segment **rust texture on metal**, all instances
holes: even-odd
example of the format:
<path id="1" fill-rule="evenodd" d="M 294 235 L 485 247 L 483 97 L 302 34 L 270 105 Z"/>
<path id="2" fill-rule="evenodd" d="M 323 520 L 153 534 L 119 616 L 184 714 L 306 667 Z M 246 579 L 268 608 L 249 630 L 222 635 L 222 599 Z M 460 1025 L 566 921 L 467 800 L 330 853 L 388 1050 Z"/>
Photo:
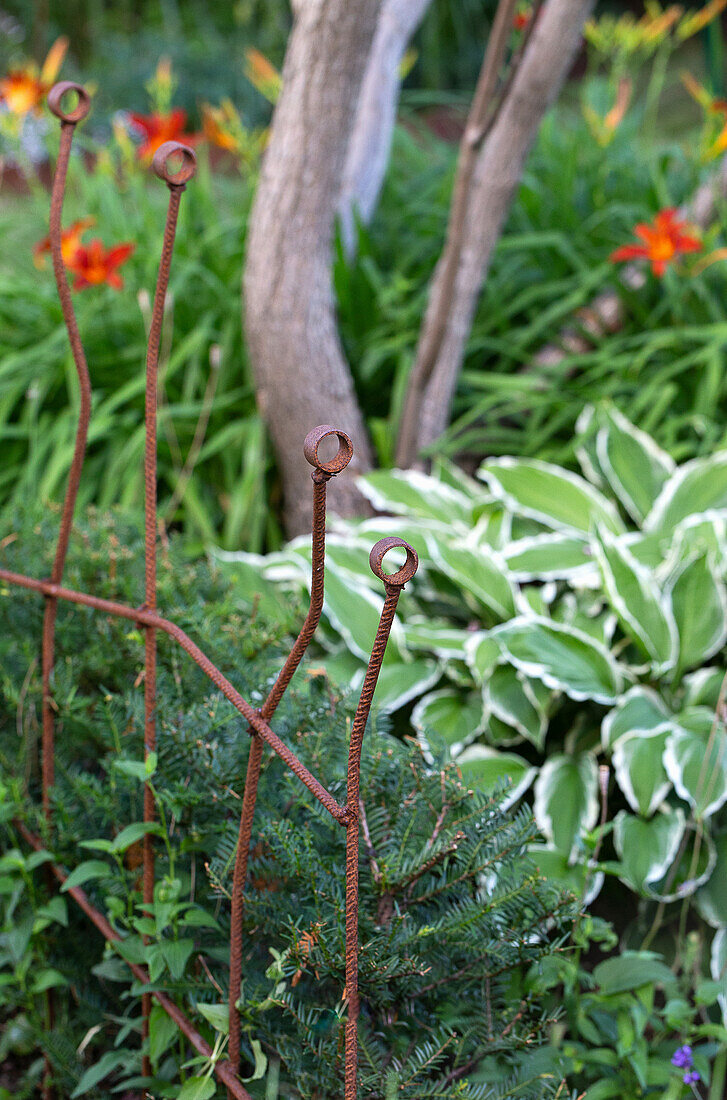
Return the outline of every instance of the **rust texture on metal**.
<path id="1" fill-rule="evenodd" d="M 54 274 L 80 387 L 80 406 L 75 444 L 50 579 L 37 579 L 0 568 L 0 581 L 41 594 L 45 599 L 42 651 L 43 731 L 42 743 L 42 803 L 48 831 L 52 838 L 54 763 L 55 754 L 52 687 L 57 606 L 60 600 L 138 623 L 145 631 L 144 692 L 144 758 L 156 747 L 156 663 L 158 631 L 175 640 L 246 720 L 251 739 L 233 875 L 229 955 L 229 1057 L 214 1060 L 213 1070 L 231 1100 L 251 1100 L 238 1075 L 240 1055 L 240 1014 L 237 1006 L 241 993 L 244 896 L 258 784 L 265 745 L 272 749 L 346 831 L 345 995 L 347 1002 L 344 1100 L 357 1099 L 359 794 L 362 742 L 400 592 L 417 570 L 418 560 L 414 549 L 397 537 L 384 538 L 371 549 L 370 566 L 385 588 L 385 600 L 352 727 L 348 756 L 346 805 L 341 805 L 269 726 L 319 624 L 324 602 L 326 483 L 346 468 L 353 455 L 353 444 L 346 432 L 326 424 L 311 430 L 302 447 L 305 458 L 313 467 L 312 571 L 309 608 L 300 632 L 263 705 L 254 709 L 185 632 L 157 610 L 157 421 L 159 345 L 181 195 L 196 170 L 194 152 L 181 144 L 170 141 L 159 147 L 152 161 L 153 172 L 169 187 L 169 202 L 148 342 L 145 387 L 144 506 L 145 587 L 143 604 L 134 607 L 64 587 L 62 581 L 86 447 L 91 410 L 91 385 L 61 253 L 62 210 L 74 128 L 88 113 L 91 99 L 82 86 L 62 81 L 49 92 L 48 104 L 61 123 L 60 148 L 51 196 L 50 237 Z M 142 993 L 143 1039 L 143 1072 L 150 1074 L 147 1036 L 152 997 L 166 1011 L 192 1046 L 202 1057 L 214 1059 L 210 1046 L 179 1007 L 162 991 L 151 989 Z M 113 944 L 122 938 L 77 886 L 67 891 L 106 940 Z M 142 904 L 151 906 L 154 894 L 154 854 L 151 835 L 146 834 L 143 847 Z M 398 546 L 406 551 L 406 564 L 390 574 L 383 571 L 383 556 Z M 150 823 L 156 817 L 153 790 L 145 785 L 144 820 Z M 38 850 L 44 842 L 20 822 L 15 822 L 26 842 Z M 129 963 L 130 970 L 143 986 L 151 985 L 145 968 Z M 318 453 L 324 440 L 338 444 L 334 457 L 325 459 Z M 50 863 L 51 875 L 63 885 L 68 875 L 59 864 Z M 47 1076 L 43 1096 L 51 1097 L 50 1080 Z"/>

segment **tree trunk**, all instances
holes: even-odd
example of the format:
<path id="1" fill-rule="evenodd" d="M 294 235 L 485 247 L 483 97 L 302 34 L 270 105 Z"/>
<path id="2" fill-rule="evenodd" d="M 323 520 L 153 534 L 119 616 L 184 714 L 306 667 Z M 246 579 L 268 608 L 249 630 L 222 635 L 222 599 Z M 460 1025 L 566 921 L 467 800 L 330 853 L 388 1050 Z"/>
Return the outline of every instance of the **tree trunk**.
<path id="1" fill-rule="evenodd" d="M 405 403 L 396 464 L 407 467 L 445 430 L 481 285 L 521 177 L 524 162 L 545 113 L 564 82 L 580 40 L 582 27 L 594 0 L 547 0 L 537 19 L 522 57 L 493 121 L 482 140 L 482 129 L 468 125 L 463 139 L 458 176 L 474 145 L 481 141 L 466 189 L 455 193 L 445 247 L 437 265 Z"/>
<path id="2" fill-rule="evenodd" d="M 407 46 L 432 0 L 383 0 L 364 77 L 347 155 L 340 201 L 341 233 L 346 255 L 354 256 L 356 243 L 356 215 L 365 224 L 369 223 L 375 210 L 388 162 L 400 91 L 400 66 Z"/>
<path id="3" fill-rule="evenodd" d="M 290 536 L 310 529 L 310 476 L 302 455 L 303 438 L 316 424 L 327 423 L 350 434 L 357 449 L 348 471 L 361 473 L 371 466 L 371 450 L 337 331 L 331 273 L 332 237 L 350 131 L 376 26 L 380 0 L 304 0 L 296 5 L 296 16 L 285 59 L 282 92 L 275 111 L 249 227 L 244 285 L 246 335 L 262 414 L 269 427 L 278 456 L 284 484 L 286 526 Z M 331 506 L 342 515 L 367 511 L 350 473 L 330 489 Z"/>

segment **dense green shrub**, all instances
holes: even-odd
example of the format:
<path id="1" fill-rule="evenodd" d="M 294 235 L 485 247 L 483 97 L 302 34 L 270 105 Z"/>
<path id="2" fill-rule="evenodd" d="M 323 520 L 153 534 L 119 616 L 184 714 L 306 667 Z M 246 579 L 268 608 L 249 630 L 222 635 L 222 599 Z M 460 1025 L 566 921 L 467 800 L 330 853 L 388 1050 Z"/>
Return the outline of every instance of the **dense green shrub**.
<path id="1" fill-rule="evenodd" d="M 444 465 L 438 477 L 395 471 L 371 473 L 361 484 L 375 508 L 397 516 L 339 525 L 339 537 L 329 540 L 326 614 L 332 671 L 356 684 L 361 679 L 366 635 L 382 601 L 364 564 L 363 547 L 384 534 L 400 533 L 418 549 L 423 566 L 400 603 L 402 616 L 386 659 L 381 698 L 392 711 L 417 698 L 411 721 L 422 740 L 445 741 L 468 782 L 492 783 L 510 774 L 518 796 L 534 784 L 534 815 L 548 843 L 538 854 L 541 869 L 582 887 L 587 866 L 605 835 L 597 826 L 607 791 L 599 792 L 599 764 L 612 770 L 610 823 L 615 858 L 600 864 L 586 891 L 597 892 L 605 871 L 657 908 L 690 897 L 720 938 L 727 927 L 727 904 L 723 890 L 727 788 L 727 735 L 723 721 L 724 673 L 721 656 L 727 635 L 725 528 L 727 520 L 727 451 L 676 466 L 670 456 L 611 406 L 585 411 L 575 441 L 586 478 L 538 460 L 503 458 L 484 462 L 477 482 Z M 309 551 L 300 539 L 266 560 L 229 556 L 231 571 L 262 564 L 268 577 L 284 579 L 297 591 L 308 583 Z"/>
<path id="2" fill-rule="evenodd" d="M 362 1094 L 368 1097 L 543 1097 L 558 1085 L 553 1066 L 546 1071 L 533 1058 L 558 1010 L 544 1012 L 527 971 L 557 956 L 572 904 L 535 874 L 525 852 L 535 833 L 528 811 L 504 811 L 501 793 L 475 793 L 446 758 L 428 765 L 416 745 L 395 741 L 375 719 L 368 733 L 361 780 L 366 826 L 361 852 Z M 231 877 L 248 740 L 244 722 L 181 651 L 160 638 L 157 756 L 145 770 L 141 756 L 143 637 L 132 623 L 61 604 L 54 688 L 57 710 L 56 835 L 46 843 L 123 935 L 122 956 L 149 964 L 153 979 L 181 1002 L 218 1052 L 223 1051 Z M 0 641 L 0 796 L 4 854 L 0 860 L 0 1005 L 6 1027 L 0 1054 L 28 1055 L 28 1073 L 16 1096 L 29 1095 L 43 1067 L 34 1052 L 47 1050 L 63 1095 L 108 1095 L 108 1080 L 140 1088 L 136 986 L 116 953 L 104 947 L 65 894 L 46 896 L 41 855 L 30 854 L 11 821 L 19 815 L 39 830 L 37 751 L 40 690 L 38 656 L 43 603 L 36 595 L 3 587 Z M 345 835 L 276 758 L 266 755 L 260 787 L 244 934 L 243 1021 L 248 1088 L 254 1096 L 331 1098 L 340 1094 L 343 1017 L 343 928 Z M 229 585 L 215 566 L 187 564 L 174 541 L 160 560 L 160 607 L 187 630 L 254 703 L 278 665 L 297 605 L 285 610 L 263 583 L 261 602 Z M 350 707 L 317 667 L 299 677 L 275 718 L 275 728 L 338 798 L 343 799 Z M 142 587 L 142 545 L 133 526 L 99 515 L 74 531 L 67 583 L 134 604 Z M 215 1094 L 205 1065 L 183 1070 L 189 1053 L 159 1009 L 152 1019 L 153 1094 L 189 1100 Z M 138 848 L 144 777 L 157 791 L 160 826 L 153 920 L 139 915 Z M 20 522 L 0 553 L 5 567 L 48 574 L 55 517 L 34 524 Z M 44 1031 L 43 992 L 56 989 L 57 1027 Z"/>

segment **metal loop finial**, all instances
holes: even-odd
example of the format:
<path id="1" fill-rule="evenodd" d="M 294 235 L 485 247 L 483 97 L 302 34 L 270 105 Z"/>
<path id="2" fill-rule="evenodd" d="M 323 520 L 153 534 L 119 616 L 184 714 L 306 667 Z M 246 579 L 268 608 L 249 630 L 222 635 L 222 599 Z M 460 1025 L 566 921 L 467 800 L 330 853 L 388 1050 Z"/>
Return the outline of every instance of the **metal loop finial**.
<path id="1" fill-rule="evenodd" d="M 386 586 L 403 587 L 416 573 L 418 566 L 418 556 L 415 550 L 402 539 L 396 536 L 388 536 L 377 542 L 371 550 L 369 560 L 372 571 Z M 400 547 L 406 550 L 406 561 L 400 569 L 390 575 L 383 571 L 383 558 L 388 552 L 396 547 Z"/>
<path id="2" fill-rule="evenodd" d="M 169 141 L 160 145 L 153 156 L 152 165 L 155 174 L 170 187 L 183 186 L 196 174 L 196 156 L 190 147 L 175 141 Z M 169 167 L 169 160 L 173 157 L 181 157 L 181 164 L 175 171 Z"/>
<path id="3" fill-rule="evenodd" d="M 50 90 L 47 97 L 47 102 L 50 110 L 61 122 L 75 125 L 86 117 L 90 110 L 91 102 L 89 94 L 82 85 L 68 81 L 62 81 L 55 84 Z M 75 107 L 71 110 L 63 110 L 62 100 L 69 93 L 76 93 L 78 101 Z"/>
<path id="4" fill-rule="evenodd" d="M 353 445 L 351 440 L 345 432 L 334 428 L 329 425 L 319 425 L 306 436 L 303 449 L 306 460 L 320 471 L 327 474 L 334 475 L 340 473 L 348 464 L 353 456 Z M 318 452 L 319 446 L 323 439 L 333 435 L 337 436 L 339 443 L 339 447 L 335 456 L 327 462 L 319 461 Z"/>

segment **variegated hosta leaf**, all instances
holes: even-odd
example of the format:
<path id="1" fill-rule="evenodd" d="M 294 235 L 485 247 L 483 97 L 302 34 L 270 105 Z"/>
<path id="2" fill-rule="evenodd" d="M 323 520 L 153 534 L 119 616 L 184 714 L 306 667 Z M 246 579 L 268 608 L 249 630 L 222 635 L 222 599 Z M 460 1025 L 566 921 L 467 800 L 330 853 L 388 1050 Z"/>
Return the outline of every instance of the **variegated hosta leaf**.
<path id="1" fill-rule="evenodd" d="M 431 564 L 431 556 L 427 541 L 428 536 L 436 531 L 444 538 L 448 537 L 448 526 L 444 524 L 436 524 L 434 520 L 399 516 L 379 516 L 363 520 L 344 520 L 332 515 L 331 526 L 336 533 L 333 537 L 349 542 L 353 539 L 365 549 L 364 564 L 353 571 L 364 576 L 367 570 L 375 586 L 381 583 L 370 570 L 368 564 L 368 553 L 373 545 L 382 538 L 394 535 L 403 539 L 415 549 L 419 557 L 420 571 Z M 326 540 L 327 548 L 331 541 L 329 535 Z"/>
<path id="2" fill-rule="evenodd" d="M 490 460 L 480 467 L 477 475 L 485 480 L 492 493 L 516 513 L 529 517 L 553 529 L 587 534 L 599 524 L 616 533 L 624 530 L 623 524 L 613 504 L 597 490 L 577 475 L 559 467 L 534 459 L 530 460 L 505 457 Z"/>
<path id="3" fill-rule="evenodd" d="M 661 881 L 676 859 L 684 832 L 685 820 L 683 811 L 679 809 L 668 813 L 658 813 L 648 821 L 621 810 L 616 816 L 614 828 L 614 844 L 621 863 L 622 872 L 620 876 L 631 888 L 646 896 L 651 896 L 650 884 Z"/>
<path id="4" fill-rule="evenodd" d="M 560 579 L 582 583 L 586 580 L 597 576 L 588 543 L 582 536 L 551 532 L 547 532 L 510 543 L 503 552 L 506 564 L 515 580 L 521 582 Z"/>
<path id="5" fill-rule="evenodd" d="M 614 659 L 606 649 L 580 631 L 542 618 L 518 617 L 490 632 L 490 636 L 497 640 L 503 654 L 515 667 L 552 688 L 561 690 L 578 701 L 588 699 L 607 704 L 613 703 L 621 690 L 621 673 Z"/>
<path id="6" fill-rule="evenodd" d="M 474 739 L 480 731 L 484 723 L 484 710 L 481 694 L 472 692 L 466 695 L 462 692 L 450 689 L 442 689 L 430 693 L 419 700 L 412 713 L 412 724 L 426 742 L 431 738 L 435 747 L 438 742 L 444 742 L 453 756 L 457 756 L 464 746 Z"/>
<path id="7" fill-rule="evenodd" d="M 383 597 L 361 584 L 357 577 L 347 571 L 328 569 L 325 580 L 324 613 L 340 635 L 349 649 L 364 661 L 368 660 L 376 633 L 383 604 Z M 395 651 L 402 655 L 404 651 L 403 633 L 400 621 L 395 618 L 387 646 L 387 652 Z"/>
<path id="8" fill-rule="evenodd" d="M 407 516 L 421 517 L 449 524 L 456 523 L 468 530 L 473 524 L 473 508 L 488 499 L 484 491 L 476 498 L 437 479 L 417 471 L 387 470 L 377 470 L 358 479 L 358 486 L 378 511 L 395 513 Z"/>
<path id="9" fill-rule="evenodd" d="M 591 638 L 607 649 L 613 638 L 617 623 L 616 617 L 604 601 L 597 600 L 591 607 L 571 592 L 565 592 L 552 607 L 552 619 L 570 628 L 577 630 Z"/>
<path id="10" fill-rule="evenodd" d="M 555 755 L 548 759 L 541 769 L 535 785 L 534 815 L 536 822 L 548 841 L 570 860 L 577 848 L 579 835 L 595 827 L 599 811 L 597 766 L 595 756 L 589 752 L 573 756 L 564 754 Z"/>
<path id="11" fill-rule="evenodd" d="M 718 999 L 722 1012 L 723 1022 L 727 1027 L 727 928 L 720 928 L 716 933 L 712 943 L 710 959 L 710 971 L 713 980 L 719 982 L 723 990 Z"/>
<path id="12" fill-rule="evenodd" d="M 497 748 L 508 747 L 522 743 L 525 739 L 520 730 L 503 721 L 493 714 L 489 714 L 486 719 L 485 732 L 484 736 L 488 744 Z"/>
<path id="13" fill-rule="evenodd" d="M 611 405 L 602 411 L 603 426 L 598 430 L 596 438 L 596 451 L 599 468 L 621 503 L 637 524 L 641 523 L 650 510 L 667 480 L 673 473 L 675 465 L 670 456 L 659 447 L 649 435 L 637 428 Z"/>
<path id="14" fill-rule="evenodd" d="M 727 835 L 723 834 L 715 839 L 716 861 L 714 869 L 708 880 L 697 892 L 695 898 L 695 903 L 702 917 L 715 928 L 727 928 Z"/>
<path id="15" fill-rule="evenodd" d="M 601 729 L 601 738 L 604 749 L 612 749 L 620 738 L 633 731 L 652 730 L 662 726 L 670 718 L 670 714 L 662 698 L 652 689 L 642 685 L 635 685 L 622 696 L 604 718 Z"/>
<path id="16" fill-rule="evenodd" d="M 461 772 L 464 784 L 486 790 L 496 788 L 506 780 L 512 782 L 512 789 L 507 793 L 504 805 L 508 807 L 518 800 L 530 785 L 536 773 L 536 769 L 525 760 L 513 753 L 504 753 L 477 743 L 465 749 L 457 758 L 457 765 Z"/>
<path id="17" fill-rule="evenodd" d="M 475 548 L 454 541 L 447 543 L 439 542 L 432 549 L 438 566 L 443 573 L 475 601 L 498 619 L 506 619 L 515 614 L 514 589 L 503 559 L 497 552 L 484 545 Z"/>
<path id="18" fill-rule="evenodd" d="M 471 672 L 476 684 L 482 685 L 500 661 L 500 648 L 497 642 L 488 632 L 482 631 L 473 632 L 465 644 L 465 658 L 467 665 Z"/>
<path id="19" fill-rule="evenodd" d="M 727 561 L 727 514 L 711 511 L 703 514 L 696 514 L 689 516 L 678 525 L 674 533 L 673 540 L 677 547 L 679 558 L 686 559 L 704 552 L 708 553 L 718 575 L 724 577 Z"/>
<path id="20" fill-rule="evenodd" d="M 727 509 L 727 451 L 721 451 L 707 458 L 698 458 L 681 465 L 667 481 L 644 522 L 645 529 L 671 531 L 688 516 L 709 511 Z"/>
<path id="21" fill-rule="evenodd" d="M 595 872 L 583 862 L 570 863 L 567 857 L 556 849 L 540 844 L 534 844 L 529 847 L 529 853 L 536 868 L 548 882 L 574 894 L 583 906 L 588 906 L 599 894 L 604 881 L 604 873 Z"/>
<path id="22" fill-rule="evenodd" d="M 639 730 L 626 734 L 618 740 L 613 755 L 613 764 L 618 784 L 633 810 L 645 817 L 650 817 L 664 801 L 671 787 L 671 783 L 662 762 L 662 758 L 668 736 L 672 731 L 672 724 L 665 723 L 662 727 L 651 730 Z"/>
<path id="23" fill-rule="evenodd" d="M 700 832 L 692 822 L 686 822 L 685 834 L 674 862 L 662 879 L 649 884 L 649 893 L 656 899 L 666 904 L 674 902 L 696 893 L 712 876 L 716 860 L 716 852 L 714 842 L 709 831 Z"/>
<path id="24" fill-rule="evenodd" d="M 704 552 L 682 564 L 671 586 L 671 600 L 679 636 L 678 670 L 683 671 L 707 660 L 721 648 L 727 638 L 727 590 L 722 582 L 716 575 L 709 556 Z"/>
<path id="25" fill-rule="evenodd" d="M 441 658 L 465 659 L 465 647 L 473 633 L 465 629 L 452 626 L 445 622 L 439 622 L 420 617 L 411 617 L 404 622 L 403 627 L 405 643 L 409 649 L 428 651 Z"/>
<path id="26" fill-rule="evenodd" d="M 677 654 L 677 631 L 668 596 L 661 593 L 652 574 L 634 558 L 624 546 L 602 529 L 599 537 L 592 540 L 593 552 L 598 562 L 608 598 L 624 629 L 643 653 L 656 664 L 658 674 L 674 664 Z"/>
<path id="27" fill-rule="evenodd" d="M 696 670 L 684 677 L 682 684 L 684 689 L 684 707 L 701 706 L 716 709 L 727 675 L 727 671 L 720 667 L 707 667 Z"/>
<path id="28" fill-rule="evenodd" d="M 513 728 L 540 750 L 544 747 L 547 724 L 547 706 L 550 696 L 550 691 L 536 681 L 531 681 L 510 665 L 502 665 L 493 670 L 484 687 L 484 701 L 487 710 L 507 725 Z"/>
<path id="29" fill-rule="evenodd" d="M 665 767 L 678 795 L 691 805 L 695 818 L 700 819 L 711 816 L 727 801 L 727 737 L 724 726 L 705 708 L 702 715 L 696 713 L 704 708 L 695 708 L 692 714 L 684 713 L 679 716 L 680 726 L 669 735 L 663 757 Z"/>
<path id="30" fill-rule="evenodd" d="M 403 662 L 393 653 L 387 652 L 377 683 L 374 699 L 376 707 L 383 712 L 394 712 L 432 688 L 441 677 L 441 666 L 437 661 L 418 658 L 410 661 Z"/>

